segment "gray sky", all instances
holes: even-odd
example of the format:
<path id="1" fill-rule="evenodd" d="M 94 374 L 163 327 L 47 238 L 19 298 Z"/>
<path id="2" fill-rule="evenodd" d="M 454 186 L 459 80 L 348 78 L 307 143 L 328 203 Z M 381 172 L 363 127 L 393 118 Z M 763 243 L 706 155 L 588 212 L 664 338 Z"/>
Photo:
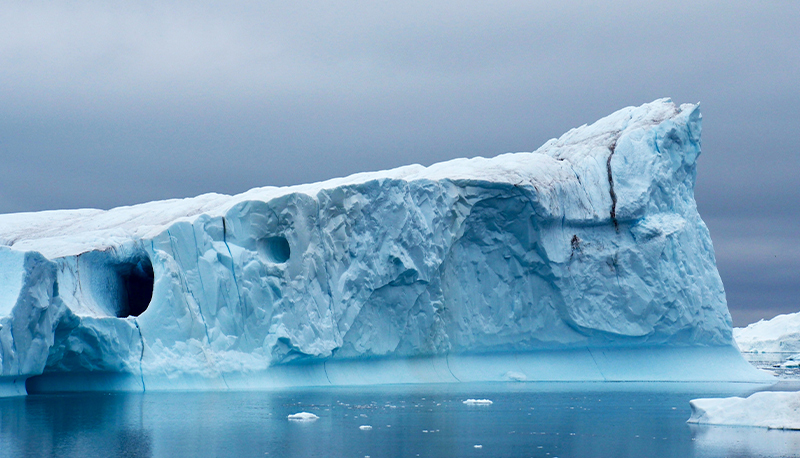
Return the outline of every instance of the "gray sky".
<path id="1" fill-rule="evenodd" d="M 797 137 L 800 132 L 800 1 L 638 2 L 460 2 L 405 1 L 393 6 L 375 2 L 121 2 L 3 2 L 0 18 L 0 213 L 84 207 L 103 208 L 208 192 L 237 193 L 257 186 L 294 184 L 413 163 L 429 164 L 450 158 L 532 150 L 573 127 L 593 121 L 620 108 L 667 96 L 679 103 L 701 101 L 704 117 L 703 147 L 696 193 L 699 209 L 710 228 L 735 325 L 800 309 L 800 154 Z"/>

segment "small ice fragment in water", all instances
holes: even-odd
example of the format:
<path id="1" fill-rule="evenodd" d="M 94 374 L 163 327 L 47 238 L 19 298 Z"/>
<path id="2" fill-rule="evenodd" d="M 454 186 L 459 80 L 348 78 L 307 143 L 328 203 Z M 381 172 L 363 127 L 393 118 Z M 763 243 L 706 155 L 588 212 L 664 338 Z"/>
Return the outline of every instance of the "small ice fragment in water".
<path id="1" fill-rule="evenodd" d="M 287 416 L 288 420 L 293 421 L 298 421 L 302 422 L 315 421 L 320 417 L 312 413 L 306 412 L 300 412 L 293 414 Z"/>
<path id="2" fill-rule="evenodd" d="M 494 403 L 490 400 L 486 399 L 468 399 L 464 401 L 463 400 L 463 404 L 470 405 L 484 405 L 486 406 L 491 405 Z"/>
<path id="3" fill-rule="evenodd" d="M 482 446 L 483 445 L 478 444 L 474 445 L 474 448 L 479 449 L 483 448 L 482 447 Z"/>
<path id="4" fill-rule="evenodd" d="M 359 429 L 364 431 L 371 430 L 372 428 L 372 426 L 368 425 L 363 425 L 359 426 Z"/>

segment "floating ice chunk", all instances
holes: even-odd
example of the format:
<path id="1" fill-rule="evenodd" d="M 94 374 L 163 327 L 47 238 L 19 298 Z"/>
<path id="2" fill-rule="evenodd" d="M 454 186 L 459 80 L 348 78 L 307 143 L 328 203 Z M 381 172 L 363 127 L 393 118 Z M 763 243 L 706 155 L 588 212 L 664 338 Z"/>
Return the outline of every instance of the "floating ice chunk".
<path id="1" fill-rule="evenodd" d="M 800 368 L 800 354 L 789 356 L 785 362 L 781 363 L 781 368 Z"/>
<path id="2" fill-rule="evenodd" d="M 316 421 L 319 417 L 313 413 L 307 412 L 300 412 L 293 414 L 287 416 L 288 420 L 292 421 L 305 422 Z"/>
<path id="3" fill-rule="evenodd" d="M 486 399 L 468 399 L 464 401 L 463 400 L 463 404 L 470 405 L 478 405 L 485 406 L 492 405 L 493 401 Z"/>
<path id="4" fill-rule="evenodd" d="M 372 430 L 372 426 L 368 425 L 362 425 L 358 427 L 360 428 L 358 429 L 365 431 Z"/>
<path id="5" fill-rule="evenodd" d="M 483 446 L 480 444 L 477 444 L 473 446 L 475 449 L 481 449 Z"/>
<path id="6" fill-rule="evenodd" d="M 689 402 L 693 412 L 687 423 L 735 426 L 746 426 L 763 427 L 773 429 L 783 429 L 800 430 L 800 392 L 757 392 L 746 398 L 735 397 L 725 398 L 711 398 L 697 399 Z"/>

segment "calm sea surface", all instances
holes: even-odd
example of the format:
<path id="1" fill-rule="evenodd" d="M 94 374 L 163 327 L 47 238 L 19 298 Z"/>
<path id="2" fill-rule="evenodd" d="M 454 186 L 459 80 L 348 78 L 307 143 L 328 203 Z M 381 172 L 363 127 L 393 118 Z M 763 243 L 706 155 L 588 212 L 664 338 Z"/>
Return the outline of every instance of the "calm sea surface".
<path id="1" fill-rule="evenodd" d="M 269 392 L 238 392 L 40 395 L 0 399 L 0 456 L 5 457 L 402 457 L 756 457 L 800 456 L 800 432 L 745 428 L 687 425 L 690 398 L 749 394 L 753 387 L 745 385 L 666 384 L 508 383 L 310 389 Z M 289 422 L 287 415 L 309 411 L 321 417 L 313 422 Z M 465 405 L 464 399 L 492 399 L 491 406 Z"/>

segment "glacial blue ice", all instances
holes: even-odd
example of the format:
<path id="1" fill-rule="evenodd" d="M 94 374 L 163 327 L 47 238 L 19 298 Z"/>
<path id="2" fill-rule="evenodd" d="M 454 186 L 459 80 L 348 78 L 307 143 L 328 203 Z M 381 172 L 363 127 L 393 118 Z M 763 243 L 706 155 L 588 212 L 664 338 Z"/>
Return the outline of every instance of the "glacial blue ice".
<path id="1" fill-rule="evenodd" d="M 733 343 L 730 317 L 708 230 L 697 212 L 694 189 L 702 119 L 698 106 L 663 99 L 637 107 L 628 107 L 590 125 L 573 129 L 534 152 L 453 160 L 426 167 L 415 165 L 299 186 L 257 188 L 235 196 L 208 194 L 188 199 L 161 201 L 103 211 L 90 209 L 0 215 L 0 393 L 13 394 L 59 390 L 250 389 L 280 386 L 504 380 L 607 380 L 764 381 L 768 378 L 745 363 Z"/>

